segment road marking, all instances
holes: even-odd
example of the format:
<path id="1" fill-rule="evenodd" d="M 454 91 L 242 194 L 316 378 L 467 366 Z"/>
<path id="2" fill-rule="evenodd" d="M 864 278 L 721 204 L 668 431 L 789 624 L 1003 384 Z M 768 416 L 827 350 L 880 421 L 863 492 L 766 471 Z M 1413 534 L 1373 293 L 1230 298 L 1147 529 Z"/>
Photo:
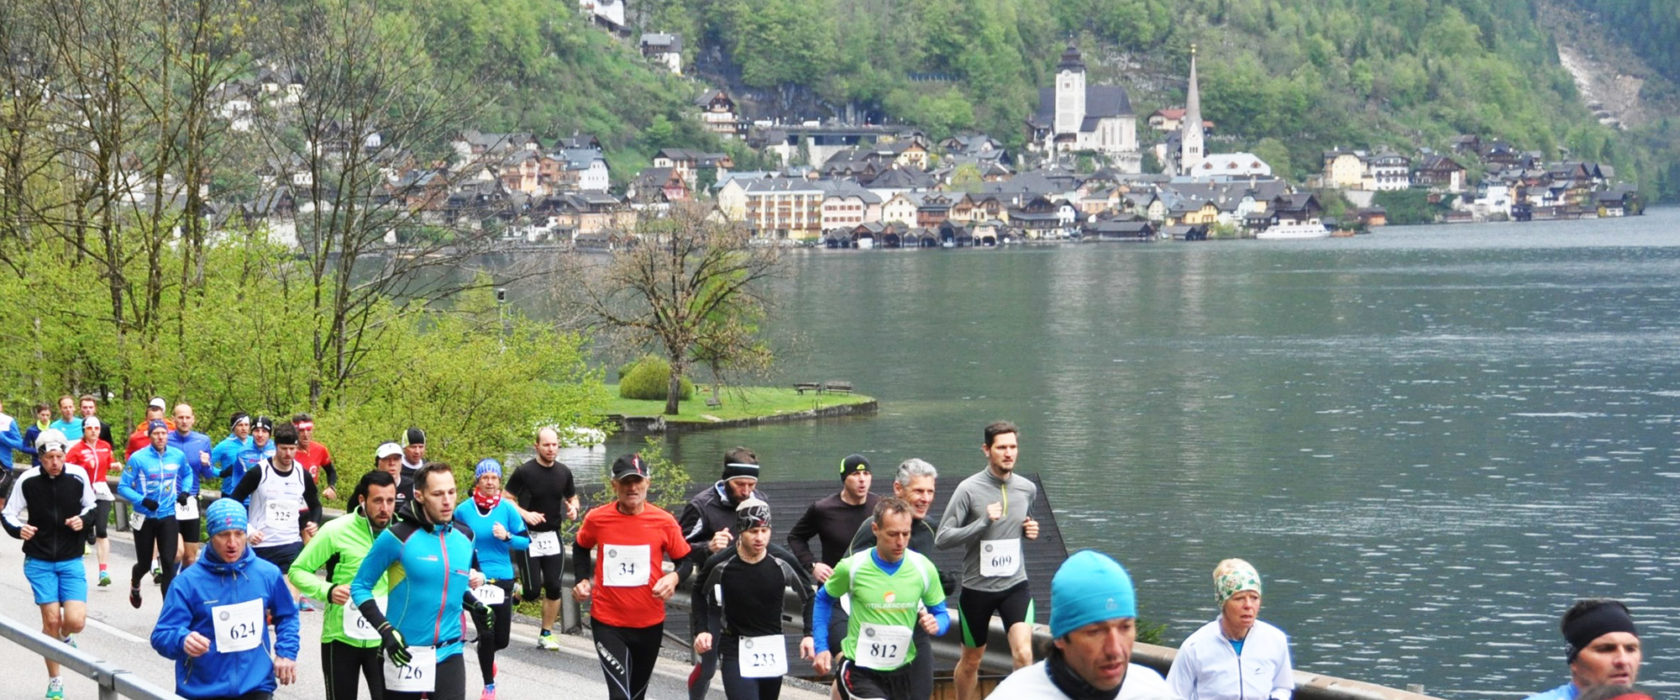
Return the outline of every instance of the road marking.
<path id="1" fill-rule="evenodd" d="M 104 623 L 89 616 L 86 620 L 86 625 L 97 628 L 121 639 L 135 643 L 144 644 L 149 644 L 149 640 L 139 637 L 119 628 Z"/>

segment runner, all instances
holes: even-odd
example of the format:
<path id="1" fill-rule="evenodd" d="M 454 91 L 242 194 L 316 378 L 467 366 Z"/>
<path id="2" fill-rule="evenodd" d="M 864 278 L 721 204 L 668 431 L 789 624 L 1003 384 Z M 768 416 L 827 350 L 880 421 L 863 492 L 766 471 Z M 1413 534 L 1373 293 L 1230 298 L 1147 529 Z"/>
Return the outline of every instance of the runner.
<path id="1" fill-rule="evenodd" d="M 1014 666 L 1018 669 L 1032 664 L 1032 628 L 1035 621 L 1034 606 L 1024 564 L 1022 538 L 1037 539 L 1039 525 L 1027 514 L 1037 495 L 1037 485 L 1014 473 L 1018 455 L 1018 428 L 1008 421 L 998 421 L 985 426 L 982 450 L 988 467 L 960 482 L 945 510 L 934 543 L 942 549 L 965 547 L 961 595 L 958 600 L 962 638 L 961 655 L 953 673 L 958 700 L 980 700 L 978 670 L 987 646 L 990 622 L 995 612 L 1003 621 Z"/>
<path id="2" fill-rule="evenodd" d="M 1165 681 L 1154 669 L 1129 662 L 1136 636 L 1137 603 L 1132 581 L 1124 568 L 1106 555 L 1086 549 L 1067 558 L 1051 581 L 1052 610 L 1049 619 L 1053 645 L 1045 661 L 1013 671 L 988 697 L 1000 700 L 1067 700 L 1097 698 L 1120 700 L 1178 700 Z"/>
<path id="3" fill-rule="evenodd" d="M 274 431 L 275 455 L 244 475 L 232 492 L 223 497 L 251 503 L 249 544 L 257 556 L 287 572 L 303 547 L 305 540 L 316 532 L 322 511 L 313 480 L 295 461 L 298 437 L 296 429 L 289 424 L 283 424 Z M 313 605 L 300 595 L 297 601 L 300 611 L 314 611 Z"/>
<path id="4" fill-rule="evenodd" d="M 881 497 L 871 492 L 872 475 L 868 461 L 862 455 L 852 454 L 843 459 L 839 467 L 843 486 L 838 493 L 822 498 L 811 505 L 794 525 L 787 538 L 788 545 L 817 584 L 823 584 L 831 574 L 833 566 L 847 555 L 852 538 L 871 517 Z M 847 614 L 838 609 L 830 619 L 829 639 L 843 638 L 847 622 Z M 822 548 L 820 561 L 811 551 L 808 542 L 813 536 L 818 538 Z"/>
<path id="5" fill-rule="evenodd" d="M 297 557 L 286 574 L 290 583 L 305 596 L 324 601 L 326 605 L 321 641 L 322 668 L 327 700 L 353 700 L 358 697 L 357 672 L 366 680 L 370 698 L 380 698 L 384 691 L 380 652 L 380 636 L 350 601 L 350 584 L 376 538 L 390 525 L 394 514 L 396 483 L 392 476 L 382 471 L 372 471 L 363 475 L 352 494 L 353 511 L 325 523 Z M 388 587 L 388 577 L 380 577 L 373 586 L 372 593 L 376 601 L 384 600 Z M 316 572 L 322 569 L 327 573 L 323 580 Z"/>
<path id="6" fill-rule="evenodd" d="M 211 459 L 216 475 L 223 479 L 223 487 L 236 484 L 238 479 L 233 476 L 238 464 L 239 454 L 252 445 L 252 419 L 243 412 L 234 412 L 230 418 L 229 435 L 217 444 L 212 450 Z"/>
<path id="7" fill-rule="evenodd" d="M 929 514 L 936 492 L 937 469 L 923 459 L 910 458 L 899 465 L 892 487 L 895 497 L 908 502 L 913 516 L 909 549 L 924 555 L 930 555 L 935 551 L 936 527 Z M 912 633 L 912 640 L 916 648 L 911 675 L 912 697 L 920 700 L 931 697 L 934 690 L 931 638 L 918 626 Z M 872 521 L 864 524 L 853 538 L 850 556 L 875 545 L 876 539 Z M 953 592 L 956 588 L 956 577 L 950 573 L 941 571 L 939 577 L 942 591 Z"/>
<path id="8" fill-rule="evenodd" d="M 169 434 L 169 444 L 182 451 L 190 468 L 188 485 L 185 491 L 188 497 L 176 511 L 182 544 L 178 561 L 179 568 L 190 566 L 198 559 L 200 536 L 200 509 L 199 497 L 202 481 L 214 477 L 210 455 L 213 448 L 209 436 L 193 430 L 196 420 L 192 407 L 185 403 L 179 403 L 173 409 L 175 428 Z"/>
<path id="9" fill-rule="evenodd" d="M 650 475 L 646 464 L 637 453 L 618 457 L 611 469 L 615 501 L 592 509 L 584 516 L 574 544 L 575 599 L 581 602 L 593 598 L 591 630 L 611 700 L 643 700 L 661 645 L 666 601 L 682 581 L 687 567 L 661 575 L 663 557 L 677 564 L 691 552 L 673 516 L 646 500 Z"/>
<path id="10" fill-rule="evenodd" d="M 147 428 L 153 420 L 160 420 L 164 421 L 169 431 L 173 433 L 176 429 L 175 424 L 164 415 L 167 409 L 166 401 L 160 397 L 155 397 L 150 400 L 145 411 L 145 415 L 128 438 L 124 452 L 125 458 L 131 457 L 134 453 L 150 446 L 150 440 Z M 95 405 L 89 401 L 84 401 L 83 406 L 84 418 L 94 415 L 89 409 Z"/>
<path id="11" fill-rule="evenodd" d="M 230 490 L 228 485 L 235 485 L 243 481 L 245 474 L 255 469 L 265 461 L 271 459 L 277 452 L 272 440 L 274 429 L 273 420 L 265 416 L 251 418 L 250 442 L 238 452 L 234 464 L 229 468 L 224 468 L 220 475 L 223 480 L 223 489 L 224 495 Z M 250 511 L 248 502 L 246 510 Z"/>
<path id="12" fill-rule="evenodd" d="M 1564 614 L 1559 625 L 1565 642 L 1564 649 L 1571 679 L 1555 688 L 1529 696 L 1527 700 L 1575 700 L 1601 686 L 1632 686 L 1636 683 L 1643 658 L 1643 649 L 1638 630 L 1626 605 L 1614 599 L 1585 599 L 1576 601 Z"/>
<path id="13" fill-rule="evenodd" d="M 376 458 L 375 465 L 378 470 L 391 474 L 397 483 L 396 504 L 396 512 L 404 512 L 411 501 L 413 496 L 413 482 L 412 478 L 403 474 L 401 468 L 402 449 L 395 442 L 387 442 L 381 444 L 376 450 Z"/>
<path id="14" fill-rule="evenodd" d="M 403 453 L 402 466 L 402 476 L 413 478 L 416 471 L 425 464 L 426 444 L 426 437 L 424 431 L 417 427 L 410 427 L 404 433 L 401 448 Z"/>
<path id="15" fill-rule="evenodd" d="M 17 450 L 29 456 L 31 467 L 39 466 L 40 462 L 34 444 L 39 434 L 50 428 L 52 420 L 52 408 L 46 404 L 37 404 L 34 408 L 36 419 L 34 423 L 27 428 L 23 434 L 22 444 Z M 0 490 L 2 492 L 9 493 L 9 488 Z"/>
<path id="16" fill-rule="evenodd" d="M 914 627 L 930 635 L 943 635 L 948 628 L 949 617 L 937 569 L 929 558 L 908 548 L 914 525 L 914 506 L 895 496 L 881 502 L 870 525 L 878 544 L 843 559 L 817 594 L 814 615 L 814 670 L 824 676 L 833 668 L 835 675 L 834 688 L 843 699 L 881 698 L 891 700 L 907 700 L 913 696 L 913 660 L 922 652 L 912 641 Z M 851 614 L 838 661 L 834 662 L 827 633 L 828 618 L 841 597 L 850 595 Z M 919 612 L 918 603 L 927 608 Z"/>
<path id="17" fill-rule="evenodd" d="M 1254 567 L 1242 559 L 1226 559 L 1216 565 L 1213 576 L 1221 616 L 1193 632 L 1182 644 L 1166 678 L 1174 695 L 1182 700 L 1242 700 L 1246 698 L 1278 700 L 1291 700 L 1294 688 L 1291 654 L 1287 635 L 1280 629 L 1256 618 L 1261 605 L 1261 579 Z"/>
<path id="18" fill-rule="evenodd" d="M 760 467 L 755 454 L 747 447 L 735 447 L 724 454 L 722 476 L 711 488 L 701 490 L 685 505 L 678 520 L 686 540 L 693 550 L 685 566 L 697 569 L 714 553 L 728 549 L 732 545 L 736 505 L 751 498 L 765 500 L 756 489 Z M 717 667 L 717 651 L 702 653 L 688 679 L 689 700 L 704 700 Z"/>
<path id="19" fill-rule="evenodd" d="M 13 453 L 23 447 L 24 437 L 18 423 L 14 418 L 3 411 L 3 404 L 0 404 L 0 507 L 4 504 L 5 495 L 9 490 L 8 486 L 14 475 L 12 473 L 14 464 Z"/>
<path id="20" fill-rule="evenodd" d="M 48 427 L 59 431 L 70 441 L 81 440 L 82 421 L 83 417 L 76 412 L 77 399 L 69 395 L 63 395 L 58 401 L 58 406 L 61 417 L 51 423 Z"/>
<path id="21" fill-rule="evenodd" d="M 244 700 L 268 700 L 278 684 L 289 685 L 296 681 L 296 661 L 301 644 L 299 615 L 276 567 L 256 557 L 246 545 L 247 518 L 243 506 L 231 499 L 218 499 L 205 510 L 209 542 L 198 564 L 185 570 L 176 586 L 166 593 L 163 608 L 149 640 L 157 653 L 175 661 L 176 693 L 188 699 L 237 698 Z M 275 628 L 272 641 L 267 620 Z"/>
<path id="22" fill-rule="evenodd" d="M 96 506 L 84 529 L 87 541 L 94 546 L 98 567 L 98 585 L 105 588 L 111 584 L 108 568 L 110 545 L 108 537 L 108 522 L 113 509 L 115 496 L 107 480 L 115 463 L 110 447 L 101 440 L 102 424 L 97 417 L 84 419 L 83 438 L 72 445 L 65 462 L 81 467 L 87 477 L 95 496 Z"/>
<path id="23" fill-rule="evenodd" d="M 691 629 L 695 631 L 694 650 L 702 654 L 718 647 L 726 696 L 730 700 L 777 700 L 788 666 L 780 602 L 789 587 L 802 598 L 802 636 L 798 648 L 802 659 L 814 659 L 812 628 L 812 583 L 794 554 L 771 543 L 771 517 L 768 503 L 750 498 L 736 507 L 735 546 L 712 555 L 699 572 L 692 597 Z M 710 629 L 721 629 L 721 635 L 713 636 Z"/>
<path id="24" fill-rule="evenodd" d="M 96 417 L 98 404 L 97 398 L 91 394 L 82 394 L 78 400 L 80 415 L 80 420 Z M 107 429 L 101 434 L 100 441 L 115 454 L 116 446 L 111 440 L 114 429 Z M 73 441 L 80 437 L 69 437 Z"/>
<path id="25" fill-rule="evenodd" d="M 432 700 L 460 700 L 465 695 L 461 617 L 463 608 L 483 610 L 470 590 L 483 582 L 483 576 L 472 569 L 472 534 L 452 522 L 457 490 L 449 464 L 438 462 L 423 467 L 415 473 L 415 498 L 410 508 L 397 514 L 398 521 L 378 536 L 351 583 L 351 598 L 379 634 L 386 662 L 383 668 L 386 700 L 428 697 Z M 387 610 L 381 612 L 374 594 L 377 582 L 395 568 L 399 573 L 391 587 Z M 480 636 L 489 636 L 494 630 L 480 629 Z"/>
<path id="26" fill-rule="evenodd" d="M 190 472 L 183 453 L 167 444 L 168 427 L 161 419 L 148 424 L 148 433 L 153 445 L 131 456 L 119 482 L 118 493 L 132 504 L 131 524 L 136 551 L 136 562 L 133 566 L 129 602 L 138 609 L 142 602 L 139 584 L 153 558 L 154 547 L 162 561 L 174 561 L 179 530 L 174 508 L 188 498 L 184 492 Z M 175 566 L 162 570 L 158 583 L 166 595 L 175 576 Z"/>
<path id="27" fill-rule="evenodd" d="M 493 459 L 483 459 L 475 468 L 474 490 L 470 500 L 462 502 L 455 510 L 454 519 L 474 534 L 473 545 L 478 566 L 486 578 L 484 585 L 474 590 L 478 600 L 487 607 L 494 619 L 489 626 L 494 634 L 477 639 L 477 654 L 483 682 L 482 700 L 495 700 L 496 652 L 508 646 L 511 627 L 512 597 L 515 575 L 510 553 L 527 549 L 531 541 L 526 532 L 526 525 L 514 503 L 502 499 L 500 463 Z"/>
<path id="28" fill-rule="evenodd" d="M 296 460 L 306 468 L 312 479 L 316 481 L 318 490 L 324 498 L 329 500 L 336 499 L 336 486 L 338 482 L 338 475 L 329 450 L 322 444 L 312 439 L 315 427 L 312 417 L 306 413 L 298 413 L 292 417 L 292 425 L 297 429 L 299 442 Z M 325 485 L 321 484 L 324 475 Z"/>
<path id="29" fill-rule="evenodd" d="M 504 493 L 513 504 L 530 532 L 531 542 L 528 551 L 513 553 L 522 573 L 521 580 L 524 600 L 536 600 L 541 590 L 541 626 L 537 644 L 543 650 L 558 651 L 560 646 L 551 631 L 559 616 L 564 570 L 564 555 L 561 539 L 563 520 L 575 520 L 578 515 L 578 500 L 571 469 L 558 461 L 559 441 L 557 431 L 548 426 L 537 431 L 535 447 L 536 456 L 520 466 L 508 477 Z"/>
<path id="30" fill-rule="evenodd" d="M 82 630 L 86 617 L 87 588 L 85 567 L 81 561 L 85 539 L 81 532 L 95 507 L 93 492 L 84 474 L 78 469 L 67 469 L 64 460 L 69 441 L 60 433 L 49 429 L 38 436 L 36 448 L 43 464 L 26 471 L 16 480 L 0 518 L 8 534 L 23 541 L 24 569 L 41 614 L 43 634 L 76 647 L 71 636 Z M 49 658 L 46 663 L 49 680 L 46 698 L 53 699 L 64 698 L 59 664 Z"/>

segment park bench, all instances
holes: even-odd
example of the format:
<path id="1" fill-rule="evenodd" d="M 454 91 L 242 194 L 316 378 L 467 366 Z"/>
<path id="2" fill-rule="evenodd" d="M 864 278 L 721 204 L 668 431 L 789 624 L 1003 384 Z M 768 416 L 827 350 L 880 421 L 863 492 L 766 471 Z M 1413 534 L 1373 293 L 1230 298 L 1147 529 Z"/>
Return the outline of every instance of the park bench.
<path id="1" fill-rule="evenodd" d="M 838 393 L 850 393 L 853 389 L 852 383 L 848 381 L 834 380 L 824 382 L 820 390 L 821 392 Z"/>
<path id="2" fill-rule="evenodd" d="M 797 394 L 802 395 L 807 391 L 813 391 L 821 393 L 822 385 L 816 382 L 799 382 L 794 384 Z"/>

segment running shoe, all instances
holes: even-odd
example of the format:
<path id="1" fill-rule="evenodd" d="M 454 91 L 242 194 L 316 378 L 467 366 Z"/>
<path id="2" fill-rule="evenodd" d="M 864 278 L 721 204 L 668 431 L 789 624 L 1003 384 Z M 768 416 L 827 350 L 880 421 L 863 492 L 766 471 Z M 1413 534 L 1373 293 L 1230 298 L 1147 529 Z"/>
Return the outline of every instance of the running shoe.
<path id="1" fill-rule="evenodd" d="M 138 586 L 132 586 L 129 595 L 129 601 L 132 607 L 137 609 L 141 607 L 142 599 L 140 589 Z"/>
<path id="2" fill-rule="evenodd" d="M 45 697 L 49 700 L 62 700 L 64 697 L 64 688 L 62 679 L 57 677 L 49 678 L 49 683 Z"/>
<path id="3" fill-rule="evenodd" d="M 299 612 L 311 612 L 316 610 L 312 603 L 306 598 L 300 596 L 297 600 Z"/>
<path id="4" fill-rule="evenodd" d="M 74 636 L 75 635 L 69 635 L 61 640 L 63 643 L 72 648 L 79 648 L 79 645 Z"/>
<path id="5" fill-rule="evenodd" d="M 541 634 L 536 644 L 540 649 L 552 651 L 558 651 L 560 647 L 557 641 L 552 634 Z"/>
<path id="6" fill-rule="evenodd" d="M 492 683 L 485 686 L 481 694 L 480 700 L 496 700 L 496 693 L 495 684 Z"/>
<path id="7" fill-rule="evenodd" d="M 103 587 L 107 587 L 112 584 L 112 580 L 107 571 L 101 571 L 99 575 L 98 586 Z"/>

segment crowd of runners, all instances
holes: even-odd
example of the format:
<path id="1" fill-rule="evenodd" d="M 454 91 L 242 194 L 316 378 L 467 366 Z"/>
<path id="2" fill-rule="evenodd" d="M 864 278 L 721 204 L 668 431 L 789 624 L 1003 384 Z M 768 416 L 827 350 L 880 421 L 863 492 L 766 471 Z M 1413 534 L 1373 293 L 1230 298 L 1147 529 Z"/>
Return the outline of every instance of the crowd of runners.
<path id="1" fill-rule="evenodd" d="M 984 427 L 980 445 L 985 467 L 962 480 L 935 523 L 936 467 L 913 457 L 892 469 L 890 491 L 876 492 L 870 461 L 854 454 L 838 462 L 839 490 L 810 504 L 778 545 L 757 455 L 742 446 L 725 453 L 720 478 L 688 501 L 676 516 L 648 501 L 650 467 L 638 454 L 621 455 L 610 466 L 610 500 L 582 513 L 573 473 L 558 460 L 560 439 L 551 427 L 537 432 L 533 458 L 506 473 L 495 458 L 477 462 L 464 498 L 451 465 L 427 460 L 425 431 L 415 427 L 375 449 L 373 468 L 356 481 L 342 516 L 324 520 L 322 501 L 336 498 L 338 471 L 305 413 L 284 422 L 235 412 L 220 443 L 197 431 L 192 407 L 154 399 L 118 455 L 91 396 L 65 397 L 26 427 L 0 411 L 3 528 L 23 543 L 24 565 L 46 634 L 73 646 L 87 616 L 88 554 L 97 557 L 97 586 L 110 586 L 108 522 L 116 498 L 126 500 L 137 558 L 128 578 L 130 605 L 144 606 L 148 572 L 162 599 L 150 645 L 175 664 L 175 691 L 186 698 L 264 698 L 299 677 L 301 613 L 321 610 L 320 658 L 325 698 L 465 698 L 468 647 L 476 653 L 482 700 L 496 697 L 496 654 L 509 645 L 513 605 L 521 599 L 540 603 L 539 648 L 555 651 L 567 552 L 565 523 L 578 520 L 570 548 L 573 599 L 588 603 L 588 626 L 610 699 L 644 699 L 665 636 L 666 602 L 680 590 L 692 595 L 690 699 L 704 698 L 718 675 L 729 700 L 774 700 L 789 673 L 824 678 L 837 699 L 925 700 L 935 693 L 931 638 L 955 633 L 962 649 L 951 678 L 958 700 L 981 698 L 980 668 L 996 618 L 1016 670 L 991 690 L 990 698 L 1290 700 L 1295 688 L 1288 636 L 1260 619 L 1260 574 L 1241 558 L 1219 561 L 1212 572 L 1218 616 L 1185 639 L 1167 676 L 1130 661 L 1139 608 L 1130 575 L 1113 557 L 1088 549 L 1065 558 L 1050 581 L 1049 648 L 1034 658 L 1035 607 L 1023 543 L 1038 538 L 1035 483 L 1016 473 L 1021 431 L 1002 420 Z M 1638 632 L 1626 607 L 1613 600 L 1580 601 L 1562 617 L 1571 680 L 1530 700 L 1632 699 L 1641 657 Z M 939 548 L 962 552 L 961 571 L 941 572 L 928 557 Z M 47 699 L 65 696 L 59 666 L 49 660 Z M 788 595 L 801 604 L 797 631 L 790 634 L 782 613 Z M 221 496 L 200 510 L 202 483 L 220 478 Z"/>

